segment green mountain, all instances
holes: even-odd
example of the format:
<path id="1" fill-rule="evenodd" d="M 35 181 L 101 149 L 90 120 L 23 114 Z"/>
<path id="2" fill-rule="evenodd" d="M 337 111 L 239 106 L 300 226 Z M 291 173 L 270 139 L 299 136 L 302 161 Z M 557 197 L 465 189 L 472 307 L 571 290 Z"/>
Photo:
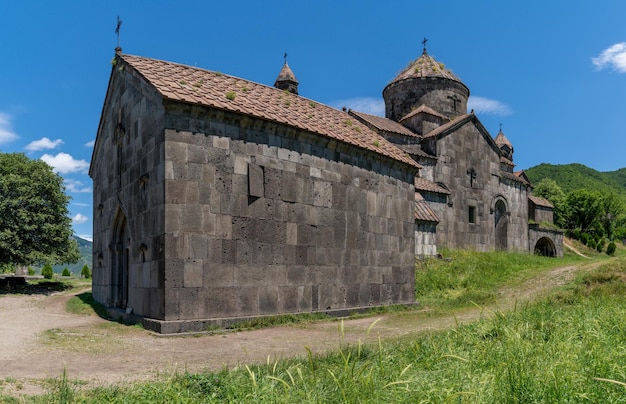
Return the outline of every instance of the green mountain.
<path id="1" fill-rule="evenodd" d="M 54 272 L 57 273 L 62 273 L 63 268 L 67 267 L 73 275 L 80 275 L 83 266 L 86 265 L 91 269 L 92 267 L 92 242 L 88 240 L 75 236 L 73 236 L 77 243 L 80 255 L 80 258 L 78 262 L 74 264 L 66 264 L 53 266 Z M 39 273 L 41 269 L 39 267 Z"/>
<path id="2" fill-rule="evenodd" d="M 581 164 L 554 165 L 544 163 L 524 171 L 533 184 L 536 184 L 544 178 L 549 178 L 554 180 L 566 194 L 572 190 L 581 189 L 585 189 L 593 191 L 597 191 L 604 194 L 611 192 L 616 193 L 626 204 L 626 167 L 616 171 L 606 172 L 600 172 Z"/>

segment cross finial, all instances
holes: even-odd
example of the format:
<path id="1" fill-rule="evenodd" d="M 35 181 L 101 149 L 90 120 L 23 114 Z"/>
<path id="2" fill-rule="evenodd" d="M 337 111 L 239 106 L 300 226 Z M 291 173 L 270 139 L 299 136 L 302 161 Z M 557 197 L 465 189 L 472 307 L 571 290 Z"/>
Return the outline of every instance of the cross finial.
<path id="1" fill-rule="evenodd" d="M 499 131 L 502 132 L 502 123 L 500 123 L 499 126 Z"/>
<path id="2" fill-rule="evenodd" d="M 284 63 L 287 64 L 287 52 L 284 52 Z"/>
<path id="3" fill-rule="evenodd" d="M 117 17 L 117 23 L 116 27 L 115 32 L 117 36 L 117 44 L 116 51 L 117 51 L 121 52 L 120 41 L 120 28 L 122 24 L 122 20 L 120 20 L 119 14 Z"/>
<path id="4" fill-rule="evenodd" d="M 423 46 L 423 53 L 426 54 L 427 52 L 426 48 L 426 44 L 428 40 L 427 38 L 424 38 L 422 42 Z"/>

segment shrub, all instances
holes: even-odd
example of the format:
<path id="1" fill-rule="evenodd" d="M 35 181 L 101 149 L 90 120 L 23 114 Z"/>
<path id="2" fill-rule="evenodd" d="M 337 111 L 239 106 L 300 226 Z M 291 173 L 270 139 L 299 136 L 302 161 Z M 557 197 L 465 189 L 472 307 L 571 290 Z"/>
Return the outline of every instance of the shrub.
<path id="1" fill-rule="evenodd" d="M 35 271 L 32 267 L 28 267 L 27 272 L 28 270 L 28 275 L 31 276 L 35 275 Z"/>
<path id="2" fill-rule="evenodd" d="M 596 249 L 596 243 L 594 239 L 592 238 L 590 238 L 587 245 L 588 245 L 588 247 L 592 249 Z"/>
<path id="3" fill-rule="evenodd" d="M 576 239 L 577 240 L 582 241 L 581 233 L 579 229 L 573 229 L 575 230 L 571 231 L 572 238 Z"/>
<path id="4" fill-rule="evenodd" d="M 601 238 L 597 244 L 596 249 L 597 251 L 601 253 L 604 249 L 605 243 L 605 239 L 603 238 Z"/>
<path id="5" fill-rule="evenodd" d="M 71 273 L 67 267 L 63 268 L 62 272 L 62 276 L 67 277 L 71 276 Z"/>
<path id="6" fill-rule="evenodd" d="M 607 255 L 614 255 L 614 254 L 616 250 L 616 245 L 614 242 L 610 242 L 608 245 L 607 249 L 606 251 Z"/>
<path id="7" fill-rule="evenodd" d="M 41 275 L 46 279 L 52 279 L 54 273 L 53 270 L 52 266 L 49 264 L 45 264 L 41 271 Z"/>
<path id="8" fill-rule="evenodd" d="M 81 270 L 81 276 L 87 279 L 89 279 L 91 276 L 91 272 L 90 268 L 86 265 L 84 265 Z"/>

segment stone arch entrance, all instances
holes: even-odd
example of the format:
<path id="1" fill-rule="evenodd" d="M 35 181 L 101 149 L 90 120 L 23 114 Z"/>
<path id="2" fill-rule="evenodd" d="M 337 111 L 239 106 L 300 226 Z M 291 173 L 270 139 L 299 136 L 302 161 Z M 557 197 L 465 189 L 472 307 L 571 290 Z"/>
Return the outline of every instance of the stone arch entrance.
<path id="1" fill-rule="evenodd" d="M 557 257 L 556 251 L 556 247 L 554 243 L 550 238 L 546 237 L 541 237 L 535 245 L 534 250 L 534 254 L 550 257 Z"/>
<path id="2" fill-rule="evenodd" d="M 113 225 L 112 241 L 110 246 L 112 255 L 111 266 L 111 286 L 110 290 L 111 294 L 110 299 L 111 303 L 111 307 L 118 308 L 126 308 L 128 302 L 129 254 L 129 240 L 126 217 L 122 210 L 119 210 Z"/>
<path id="3" fill-rule="evenodd" d="M 495 202 L 494 211 L 495 241 L 495 246 L 497 250 L 507 250 L 508 244 L 508 217 L 506 204 L 503 199 L 499 199 Z"/>

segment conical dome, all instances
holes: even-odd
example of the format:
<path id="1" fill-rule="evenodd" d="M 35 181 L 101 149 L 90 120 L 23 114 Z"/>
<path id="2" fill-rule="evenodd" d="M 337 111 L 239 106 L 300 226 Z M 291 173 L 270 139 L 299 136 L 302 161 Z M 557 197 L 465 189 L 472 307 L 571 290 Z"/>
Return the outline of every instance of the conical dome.
<path id="1" fill-rule="evenodd" d="M 291 92 L 291 93 L 298 94 L 298 82 L 294 74 L 285 60 L 284 64 L 274 84 L 274 87 Z"/>
<path id="2" fill-rule="evenodd" d="M 501 128 L 495 139 L 496 144 L 506 158 L 512 161 L 513 157 L 513 145 L 504 134 Z"/>
<path id="3" fill-rule="evenodd" d="M 456 81 L 463 84 L 461 80 L 445 67 L 443 63 L 438 62 L 424 50 L 421 56 L 414 61 L 410 63 L 408 67 L 395 77 L 390 84 L 407 79 L 413 78 L 432 77 L 440 77 Z"/>
<path id="4" fill-rule="evenodd" d="M 421 56 L 412 62 L 387 85 L 383 91 L 386 108 L 386 117 L 398 121 L 413 110 L 423 105 L 429 107 L 443 115 L 452 118 L 467 113 L 467 101 L 469 97 L 469 90 L 462 81 L 441 63 L 437 61 L 427 53 L 425 48 Z"/>

